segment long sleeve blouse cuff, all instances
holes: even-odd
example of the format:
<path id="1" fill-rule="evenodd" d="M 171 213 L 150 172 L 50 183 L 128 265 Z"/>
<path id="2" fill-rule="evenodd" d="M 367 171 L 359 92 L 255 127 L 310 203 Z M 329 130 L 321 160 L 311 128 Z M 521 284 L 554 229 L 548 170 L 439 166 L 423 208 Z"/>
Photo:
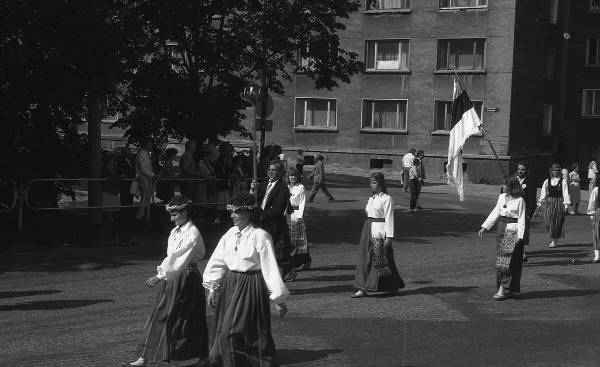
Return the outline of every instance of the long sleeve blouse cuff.
<path id="1" fill-rule="evenodd" d="M 159 266 L 157 266 L 157 277 L 160 279 L 167 280 L 167 275 L 165 271 Z"/>
<path id="2" fill-rule="evenodd" d="M 205 286 L 203 287 L 211 291 L 214 291 L 218 289 L 220 284 L 214 281 L 206 281 L 205 283 L 204 281 L 202 285 Z"/>
<path id="3" fill-rule="evenodd" d="M 276 303 L 280 303 L 284 301 L 288 298 L 289 294 L 289 292 L 284 293 L 279 295 L 276 295 L 273 293 L 270 294 L 270 298 L 272 301 Z"/>

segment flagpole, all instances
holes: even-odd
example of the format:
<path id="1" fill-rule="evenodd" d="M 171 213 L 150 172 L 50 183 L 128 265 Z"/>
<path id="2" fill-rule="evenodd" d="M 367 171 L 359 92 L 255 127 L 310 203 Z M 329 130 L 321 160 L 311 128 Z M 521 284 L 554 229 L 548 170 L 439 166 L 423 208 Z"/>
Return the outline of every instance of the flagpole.
<path id="1" fill-rule="evenodd" d="M 495 158 L 498 163 L 501 172 L 503 176 L 503 178 L 507 177 L 498 155 L 484 127 L 482 123 L 479 127 L 480 130 L 489 144 Z M 464 91 L 465 89 L 458 75 L 454 66 L 451 66 L 452 69 L 461 89 Z"/>

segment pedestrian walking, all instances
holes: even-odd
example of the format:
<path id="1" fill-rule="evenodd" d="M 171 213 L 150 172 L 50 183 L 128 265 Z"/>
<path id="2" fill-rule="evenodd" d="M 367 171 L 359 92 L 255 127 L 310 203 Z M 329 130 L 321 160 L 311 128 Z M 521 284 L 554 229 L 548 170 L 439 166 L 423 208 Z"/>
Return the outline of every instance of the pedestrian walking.
<path id="1" fill-rule="evenodd" d="M 420 168 L 420 160 L 417 158 L 415 158 L 411 167 L 409 170 L 409 178 L 410 200 L 410 212 L 417 212 L 417 203 L 419 195 L 420 187 L 421 176 L 419 168 Z"/>
<path id="2" fill-rule="evenodd" d="M 302 270 L 309 270 L 312 261 L 307 239 L 304 217 L 304 212 L 306 199 L 304 186 L 299 181 L 299 172 L 294 168 L 290 168 L 288 174 L 290 197 L 290 202 L 291 206 L 287 216 L 290 229 L 290 233 L 292 253 L 292 259 L 294 268 L 302 267 Z"/>
<path id="3" fill-rule="evenodd" d="M 305 163 L 304 152 L 301 148 L 297 151 L 296 164 L 296 168 L 298 176 L 298 180 L 297 181 L 298 183 L 302 183 L 303 177 L 303 168 Z"/>
<path id="4" fill-rule="evenodd" d="M 286 214 L 290 199 L 290 193 L 288 187 L 283 181 L 281 167 L 280 163 L 272 162 L 269 167 L 267 173 L 269 178 L 268 182 L 264 182 L 259 186 L 257 198 L 260 204 L 259 211 L 261 227 L 271 235 L 275 250 L 276 258 L 284 280 L 294 281 L 296 274 L 293 267 L 291 255 L 291 245 L 289 228 L 287 223 Z"/>
<path id="5" fill-rule="evenodd" d="M 595 156 L 592 156 L 590 162 L 588 166 L 588 177 L 589 181 L 588 190 L 591 194 L 591 192 L 596 186 L 596 181 L 598 173 L 598 169 L 597 164 L 595 160 Z"/>
<path id="6" fill-rule="evenodd" d="M 415 148 L 411 148 L 407 154 L 403 156 L 402 162 L 403 164 L 403 170 L 401 176 L 402 183 L 404 192 L 408 192 L 409 182 L 410 178 L 409 177 L 409 171 L 413 164 L 413 162 L 416 157 L 415 152 L 416 154 L 416 150 Z"/>
<path id="7" fill-rule="evenodd" d="M 530 233 L 531 220 L 534 216 L 537 208 L 537 188 L 534 180 L 529 173 L 529 164 L 525 162 L 520 162 L 517 167 L 517 172 L 516 176 L 521 186 L 523 194 L 523 199 L 525 203 L 526 213 L 525 230 L 523 238 L 523 245 L 525 246 L 529 245 Z M 527 262 L 528 260 L 524 246 L 523 257 L 523 262 Z"/>
<path id="8" fill-rule="evenodd" d="M 285 300 L 289 294 L 279 272 L 271 237 L 265 230 L 256 227 L 258 216 L 255 196 L 247 192 L 238 192 L 233 195 L 227 206 L 234 224 L 221 238 L 204 271 L 204 286 L 209 289 L 208 302 L 215 310 L 212 343 L 210 347 L 209 358 L 211 366 L 229 367 L 242 366 L 278 366 L 274 341 L 271 332 L 270 300 L 274 302 L 280 317 L 284 317 L 287 311 Z"/>
<path id="9" fill-rule="evenodd" d="M 370 186 L 372 194 L 367 203 L 365 210 L 367 217 L 363 227 L 358 248 L 354 286 L 359 290 L 351 298 L 361 298 L 367 296 L 368 291 L 389 293 L 394 295 L 400 289 L 405 287 L 404 282 L 400 276 L 395 263 L 392 241 L 394 234 L 394 205 L 392 197 L 388 194 L 383 173 L 377 172 L 370 175 Z"/>
<path id="10" fill-rule="evenodd" d="M 140 192 L 140 205 L 136 214 L 136 219 L 140 220 L 143 219 L 146 212 L 151 203 L 151 199 L 153 195 L 153 180 L 156 175 L 153 170 L 153 166 L 151 154 L 154 146 L 153 140 L 150 138 L 143 139 L 142 148 L 138 153 L 136 157 L 136 179 L 138 183 Z"/>
<path id="11" fill-rule="evenodd" d="M 497 249 L 496 272 L 496 282 L 497 292 L 492 296 L 495 301 L 502 301 L 521 292 L 520 284 L 524 246 L 523 239 L 525 231 L 526 213 L 526 204 L 522 197 L 523 189 L 517 177 L 505 181 L 503 193 L 499 195 L 496 205 L 482 225 L 479 231 L 479 237 L 483 237 L 483 233 L 497 223 L 496 245 Z"/>
<path id="12" fill-rule="evenodd" d="M 592 224 L 593 246 L 594 252 L 594 256 L 592 260 L 593 263 L 597 263 L 600 262 L 600 200 L 600 195 L 598 195 L 598 186 L 591 189 L 590 196 L 588 205 L 587 214 L 590 215 L 590 219 Z"/>
<path id="13" fill-rule="evenodd" d="M 571 208 L 568 214 L 574 215 L 579 215 L 578 208 L 581 200 L 580 187 L 580 177 L 578 172 L 579 168 L 578 162 L 571 165 L 571 170 L 569 173 L 569 194 L 571 202 Z"/>
<path id="14" fill-rule="evenodd" d="M 320 188 L 327 197 L 330 202 L 334 201 L 334 197 L 330 193 L 326 185 L 325 181 L 324 158 L 321 154 L 316 156 L 316 161 L 314 166 L 313 171 L 309 176 L 308 179 L 313 179 L 312 192 L 307 202 L 313 202 Z"/>
<path id="15" fill-rule="evenodd" d="M 416 155 L 416 157 L 420 160 L 419 169 L 420 178 L 419 182 L 416 208 L 419 209 L 423 209 L 423 208 L 420 204 L 421 200 L 421 196 L 420 195 L 422 191 L 422 187 L 424 186 L 426 178 L 424 162 L 425 154 L 423 150 L 419 150 Z"/>
<path id="16" fill-rule="evenodd" d="M 147 362 L 178 361 L 196 358 L 205 359 L 208 355 L 208 334 L 206 320 L 206 302 L 204 289 L 202 285 L 202 277 L 197 264 L 205 257 L 205 246 L 199 230 L 190 220 L 188 208 L 191 203 L 190 199 L 179 196 L 171 199 L 166 207 L 175 226 L 168 237 L 167 256 L 157 268 L 157 274 L 146 281 L 146 285 L 149 289 L 159 284 L 159 290 L 154 307 L 145 325 L 144 336 L 138 352 L 139 359 L 129 365 L 136 367 L 145 366 Z"/>
<path id="17" fill-rule="evenodd" d="M 538 206 L 546 205 L 545 216 L 545 223 L 551 239 L 551 243 L 547 246 L 553 248 L 559 246 L 559 239 L 564 237 L 564 222 L 567 209 L 570 204 L 570 199 L 567 184 L 562 176 L 562 172 L 560 164 L 554 163 L 551 168 L 551 177 L 545 180 L 542 186 Z"/>

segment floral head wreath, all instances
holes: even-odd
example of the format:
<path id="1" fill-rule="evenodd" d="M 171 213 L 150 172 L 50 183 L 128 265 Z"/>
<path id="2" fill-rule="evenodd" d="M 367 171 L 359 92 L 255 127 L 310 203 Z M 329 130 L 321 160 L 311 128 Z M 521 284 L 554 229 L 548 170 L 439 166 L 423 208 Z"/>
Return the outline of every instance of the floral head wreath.
<path id="1" fill-rule="evenodd" d="M 180 211 L 185 209 L 193 202 L 190 200 L 187 201 L 178 205 L 175 205 L 167 204 L 166 207 L 165 206 L 167 212 L 178 211 Z"/>
<path id="2" fill-rule="evenodd" d="M 226 208 L 228 211 L 247 210 L 251 210 L 257 208 L 257 206 L 256 204 L 244 205 L 236 205 L 228 204 Z"/>

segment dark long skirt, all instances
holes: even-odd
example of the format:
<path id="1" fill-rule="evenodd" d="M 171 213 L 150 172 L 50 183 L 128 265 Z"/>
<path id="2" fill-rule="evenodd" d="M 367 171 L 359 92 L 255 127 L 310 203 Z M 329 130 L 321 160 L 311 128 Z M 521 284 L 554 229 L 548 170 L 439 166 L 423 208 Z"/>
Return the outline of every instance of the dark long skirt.
<path id="1" fill-rule="evenodd" d="M 597 210 L 593 216 L 592 226 L 593 240 L 594 250 L 600 250 L 600 211 Z"/>
<path id="2" fill-rule="evenodd" d="M 564 237 L 564 232 L 563 228 L 565 217 L 565 213 L 564 209 L 563 198 L 548 197 L 546 205 L 545 224 L 550 235 L 550 238 L 559 238 Z"/>
<path id="3" fill-rule="evenodd" d="M 354 286 L 359 289 L 364 291 L 385 292 L 394 292 L 406 286 L 400 276 L 395 263 L 392 246 L 385 246 L 384 250 L 385 260 L 385 264 L 377 265 L 377 252 L 375 240 L 371 238 L 371 227 L 372 219 L 367 219 L 363 227 L 357 253 L 357 261 Z"/>
<path id="4" fill-rule="evenodd" d="M 205 293 L 202 283 L 202 277 L 195 264 L 191 264 L 174 279 L 161 282 L 156 304 L 147 321 L 145 327 L 144 337 L 139 349 L 139 355 L 149 361 L 158 362 L 156 361 L 186 360 L 194 358 L 206 358 L 208 354 L 208 331 L 206 321 L 206 308 Z"/>
<path id="5" fill-rule="evenodd" d="M 307 239 L 305 223 L 302 217 L 293 221 L 292 221 L 288 215 L 288 224 L 290 229 L 291 251 L 294 268 L 311 264 L 312 260 Z"/>
<path id="6" fill-rule="evenodd" d="M 282 215 L 280 219 L 268 222 L 263 222 L 263 228 L 272 236 L 276 260 L 278 265 L 283 270 L 284 276 L 293 267 L 292 260 L 291 248 L 290 231 L 287 223 L 287 219 Z"/>
<path id="7" fill-rule="evenodd" d="M 213 331 L 213 339 L 210 351 L 210 357 L 211 366 L 228 367 L 246 366 L 261 367 L 271 367 L 278 366 L 273 338 L 271 332 L 271 322 L 269 293 L 260 271 L 248 272 L 244 273 L 229 271 L 226 275 L 222 283 L 219 297 L 217 301 Z"/>
<path id="8" fill-rule="evenodd" d="M 517 236 L 517 231 L 506 229 L 506 222 L 499 220 L 497 226 L 497 233 L 496 240 L 497 250 L 496 273 L 496 284 L 497 288 L 502 287 L 512 292 L 520 293 L 520 282 L 522 271 L 522 262 L 524 248 L 522 241 L 518 241 Z"/>

